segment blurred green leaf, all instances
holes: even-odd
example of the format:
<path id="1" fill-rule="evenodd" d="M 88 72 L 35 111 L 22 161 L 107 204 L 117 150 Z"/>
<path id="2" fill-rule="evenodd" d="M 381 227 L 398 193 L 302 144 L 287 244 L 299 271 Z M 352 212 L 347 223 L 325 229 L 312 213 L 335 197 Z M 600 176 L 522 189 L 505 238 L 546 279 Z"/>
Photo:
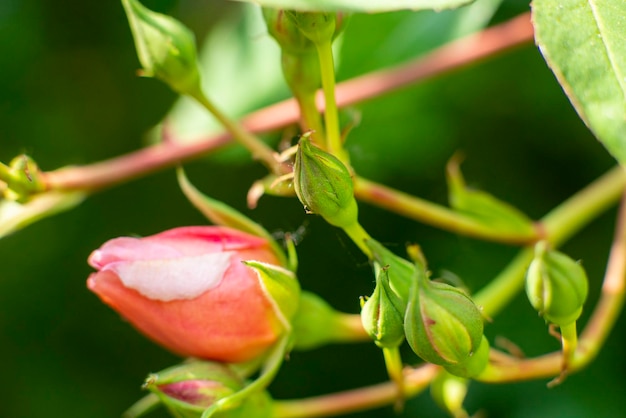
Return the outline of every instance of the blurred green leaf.
<path id="1" fill-rule="evenodd" d="M 626 3 L 622 0 L 571 0 L 567 2 L 555 0 L 535 0 L 533 4 L 533 18 L 536 34 L 536 40 L 546 60 L 582 119 L 615 158 L 623 164 L 626 162 Z"/>
<path id="2" fill-rule="evenodd" d="M 27 226 L 41 219 L 72 208 L 76 206 L 84 200 L 86 193 L 80 192 L 60 192 L 52 191 L 36 195 L 25 203 L 20 203 L 10 200 L 0 200 L 0 238 Z"/>
<path id="3" fill-rule="evenodd" d="M 431 9 L 438 10 L 455 8 L 471 2 L 473 0 L 365 0 L 263 0 L 238 0 L 252 2 L 258 4 L 264 7 L 272 7 L 306 11 L 333 11 L 337 10 L 355 12 L 383 12 L 397 10 L 418 10 Z"/>

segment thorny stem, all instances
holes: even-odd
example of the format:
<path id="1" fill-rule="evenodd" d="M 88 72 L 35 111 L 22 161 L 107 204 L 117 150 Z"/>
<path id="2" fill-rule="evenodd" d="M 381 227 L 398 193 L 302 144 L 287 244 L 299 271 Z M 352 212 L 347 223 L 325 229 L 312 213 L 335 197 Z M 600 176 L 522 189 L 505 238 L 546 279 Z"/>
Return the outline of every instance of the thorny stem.
<path id="1" fill-rule="evenodd" d="M 530 14 L 526 13 L 511 20 L 447 44 L 434 50 L 428 54 L 402 65 L 360 76 L 337 85 L 336 99 L 338 107 L 345 107 L 390 92 L 433 76 L 443 74 L 529 42 L 533 39 L 533 31 L 530 21 Z M 200 156 L 229 143 L 233 140 L 228 133 L 222 133 L 217 135 L 183 143 L 172 140 L 145 148 L 126 155 L 85 166 L 68 167 L 44 173 L 43 177 L 48 189 L 73 190 L 77 189 L 91 191 L 101 189 L 169 167 Z M 255 112 L 244 118 L 240 124 L 248 131 L 255 133 L 274 130 L 296 121 L 301 117 L 295 99 L 289 99 Z M 318 93 L 318 109 L 324 109 L 322 96 Z"/>

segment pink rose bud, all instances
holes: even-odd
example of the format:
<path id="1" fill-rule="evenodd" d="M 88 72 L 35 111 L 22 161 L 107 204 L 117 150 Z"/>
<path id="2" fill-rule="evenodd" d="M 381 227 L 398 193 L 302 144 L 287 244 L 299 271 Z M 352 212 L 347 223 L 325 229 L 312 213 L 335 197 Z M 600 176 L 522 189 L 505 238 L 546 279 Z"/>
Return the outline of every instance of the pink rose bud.
<path id="1" fill-rule="evenodd" d="M 99 270 L 88 278 L 87 286 L 144 334 L 177 354 L 224 362 L 240 362 L 250 360 L 260 355 L 277 341 L 284 328 L 260 284 L 257 272 L 241 262 L 252 260 L 275 265 L 280 264 L 267 240 L 225 227 L 201 226 L 177 228 L 143 238 L 121 237 L 109 241 L 89 256 L 89 264 Z"/>

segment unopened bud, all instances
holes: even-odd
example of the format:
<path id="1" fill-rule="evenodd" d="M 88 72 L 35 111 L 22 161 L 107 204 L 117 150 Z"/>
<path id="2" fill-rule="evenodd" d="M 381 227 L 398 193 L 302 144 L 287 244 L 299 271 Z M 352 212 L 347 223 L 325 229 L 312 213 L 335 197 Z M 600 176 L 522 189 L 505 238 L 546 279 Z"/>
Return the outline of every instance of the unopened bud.
<path id="1" fill-rule="evenodd" d="M 231 367 L 223 363 L 200 361 L 191 361 L 149 376 L 146 380 L 144 387 L 156 395 L 159 399 L 171 412 L 173 416 L 184 418 L 201 418 L 208 408 L 213 407 L 221 401 L 234 395 L 245 387 L 245 382 Z M 270 418 L 272 409 L 271 398 L 263 391 L 252 393 L 236 405 L 218 413 L 219 418 Z"/>
<path id="2" fill-rule="evenodd" d="M 489 361 L 490 347 L 489 343 L 486 337 L 483 335 L 478 349 L 471 354 L 465 361 L 455 365 L 447 365 L 443 367 L 451 374 L 459 377 L 470 378 L 480 375 L 485 369 Z"/>
<path id="3" fill-rule="evenodd" d="M 483 319 L 480 311 L 469 296 L 464 291 L 446 284 L 429 280 L 423 267 L 418 265 L 416 269 L 417 281 L 412 290 L 410 299 L 405 318 L 405 331 L 407 340 L 414 352 L 424 360 L 434 364 L 443 365 L 455 365 L 464 363 L 480 346 L 483 335 Z"/>
<path id="4" fill-rule="evenodd" d="M 299 28 L 295 16 L 295 12 L 281 9 L 263 8 L 262 12 L 270 35 L 278 42 L 282 50 L 290 54 L 298 55 L 317 51 L 315 45 Z"/>
<path id="5" fill-rule="evenodd" d="M 41 177 L 41 172 L 35 161 L 29 155 L 23 154 L 14 158 L 10 163 L 8 169 L 12 178 L 7 180 L 4 190 L 0 190 L 6 199 L 23 203 L 29 200 L 32 195 L 44 191 L 45 187 Z"/>
<path id="6" fill-rule="evenodd" d="M 192 32 L 180 22 L 172 17 L 151 11 L 135 0 L 122 0 L 131 27 L 139 59 L 143 67 L 142 75 L 159 78 L 166 83 L 174 90 L 183 94 L 197 94 L 200 90 L 200 75 L 198 69 L 195 38 Z"/>
<path id="7" fill-rule="evenodd" d="M 219 400 L 232 395 L 243 388 L 244 382 L 228 365 L 215 362 L 194 361 L 172 367 L 158 373 L 150 375 L 146 380 L 144 387 L 157 395 L 166 406 L 184 416 L 198 416 L 207 408 L 213 405 Z"/>
<path id="8" fill-rule="evenodd" d="M 374 268 L 377 278 L 380 272 L 384 270 L 388 290 L 387 293 L 389 298 L 396 309 L 399 312 L 404 316 L 409 299 L 412 286 L 415 281 L 415 266 L 407 260 L 394 254 L 378 242 L 373 239 L 369 239 L 364 243 L 371 251 L 374 262 Z"/>
<path id="9" fill-rule="evenodd" d="M 581 264 L 575 261 L 568 256 L 560 252 L 547 249 L 545 242 L 539 242 L 535 248 L 535 256 L 528 269 L 526 280 L 526 292 L 531 304 L 545 320 L 559 326 L 567 325 L 577 320 L 581 313 L 588 291 L 588 281 L 587 276 Z"/>
<path id="10" fill-rule="evenodd" d="M 320 149 L 312 144 L 308 138 L 304 137 L 300 140 L 295 160 L 294 173 L 294 188 L 299 199 L 309 213 L 320 214 L 329 224 L 343 228 L 352 226 L 357 222 L 358 208 L 354 196 L 352 179 L 348 170 L 340 160 L 331 154 Z"/>
<path id="11" fill-rule="evenodd" d="M 390 296 L 392 292 L 390 288 L 389 277 L 387 268 L 377 268 L 376 279 L 376 286 L 372 295 L 362 305 L 361 318 L 364 329 L 376 344 L 382 348 L 393 348 L 399 346 L 404 340 L 404 330 L 403 326 L 404 316 L 404 311 L 399 311 L 394 305 Z"/>
<path id="12" fill-rule="evenodd" d="M 336 21 L 336 17 L 335 13 L 329 12 L 299 12 L 293 11 L 293 18 L 298 29 L 309 39 L 315 44 L 331 41 L 335 35 Z"/>

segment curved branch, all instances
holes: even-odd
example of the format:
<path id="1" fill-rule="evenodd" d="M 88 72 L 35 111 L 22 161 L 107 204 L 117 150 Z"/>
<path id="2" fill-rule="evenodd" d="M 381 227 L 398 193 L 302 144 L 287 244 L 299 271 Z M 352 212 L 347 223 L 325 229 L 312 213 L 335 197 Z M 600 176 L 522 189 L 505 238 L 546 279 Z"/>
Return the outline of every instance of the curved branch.
<path id="1" fill-rule="evenodd" d="M 399 66 L 370 73 L 338 84 L 336 94 L 338 106 L 343 107 L 367 100 L 440 74 L 457 69 L 531 41 L 533 37 L 533 30 L 530 21 L 530 14 L 526 13 L 511 20 L 449 43 L 424 56 Z M 139 150 L 129 154 L 85 166 L 68 167 L 44 173 L 42 177 L 48 189 L 79 190 L 96 190 L 112 186 L 121 182 L 151 173 L 197 157 L 231 142 L 230 136 L 225 133 L 183 143 L 168 141 Z M 299 112 L 295 99 L 289 99 L 254 112 L 242 120 L 242 125 L 251 132 L 260 132 L 271 131 L 297 121 Z M 319 110 L 323 110 L 322 92 L 318 92 L 317 102 Z"/>

